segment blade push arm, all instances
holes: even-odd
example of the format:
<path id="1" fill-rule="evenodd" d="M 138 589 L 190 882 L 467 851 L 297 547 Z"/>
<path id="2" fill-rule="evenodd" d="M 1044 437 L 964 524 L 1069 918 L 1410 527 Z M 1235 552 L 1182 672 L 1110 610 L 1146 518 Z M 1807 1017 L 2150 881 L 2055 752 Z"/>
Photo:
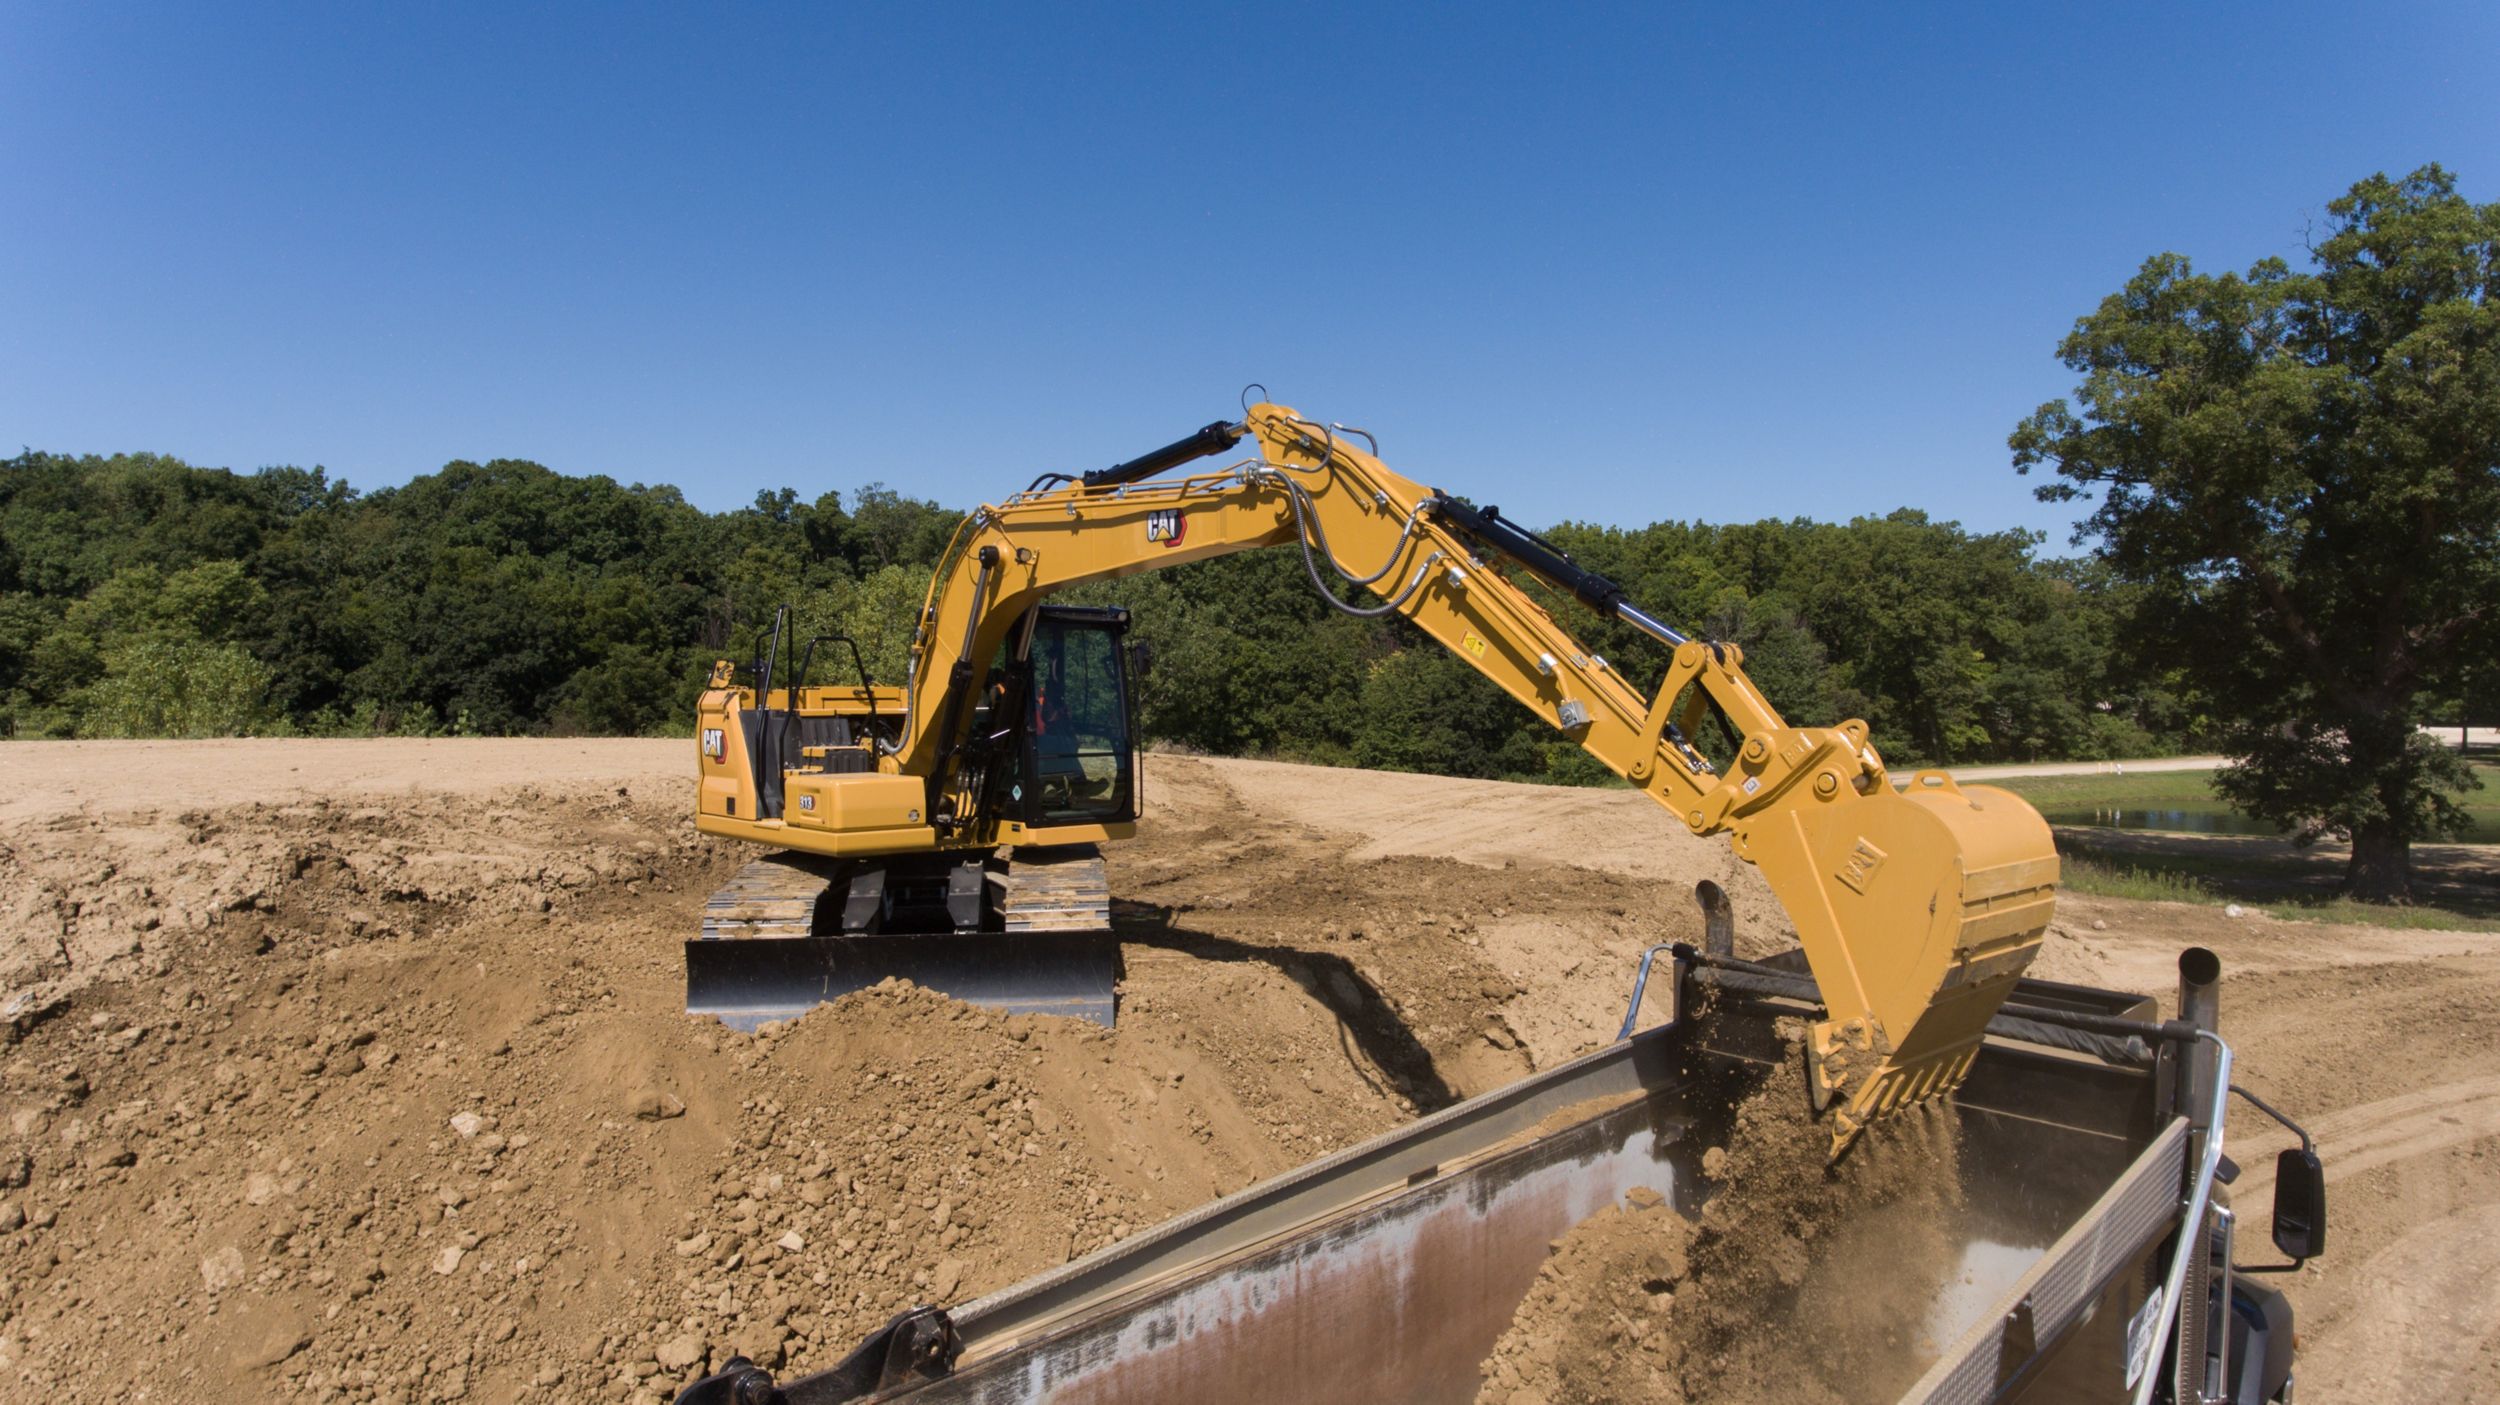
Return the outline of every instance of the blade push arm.
<path id="1" fill-rule="evenodd" d="M 1954 1087 L 1967 1070 L 1985 1025 L 2028 961 L 2051 914 L 2058 865 L 2045 823 L 2016 796 L 1926 772 L 1897 792 L 1860 720 L 1822 727 L 1791 727 L 1745 676 L 1736 646 L 1689 639 L 1638 609 L 1619 587 L 1501 516 L 1413 483 L 1334 429 L 1274 404 L 1254 405 L 1240 425 L 1219 423 L 1144 457 L 1059 488 L 1025 493 L 969 516 L 940 564 L 914 641 L 910 728 L 890 765 L 942 784 L 977 664 L 990 658 L 1029 605 L 1057 590 L 1266 545 L 1293 545 L 1335 609 L 1404 617 L 1675 815 L 1695 835 L 1727 835 L 1737 855 L 1759 866 L 1795 925 L 1830 1015 L 1813 1029 L 1808 1058 L 1818 1099 L 1834 1108 L 1836 1150 L 1871 1116 Z M 1565 630 L 1506 570 L 1531 572 L 1594 610 L 1625 620 L 1672 648 L 1666 675 L 1646 693 Z M 1259 455 L 1212 474 L 1155 479 L 1151 476 L 1223 450 L 1254 437 Z M 1740 743 L 1726 767 L 1716 767 L 1692 745 L 1713 712 Z M 1350 605 L 1331 587 L 1336 579 L 1366 588 L 1378 602 Z"/>

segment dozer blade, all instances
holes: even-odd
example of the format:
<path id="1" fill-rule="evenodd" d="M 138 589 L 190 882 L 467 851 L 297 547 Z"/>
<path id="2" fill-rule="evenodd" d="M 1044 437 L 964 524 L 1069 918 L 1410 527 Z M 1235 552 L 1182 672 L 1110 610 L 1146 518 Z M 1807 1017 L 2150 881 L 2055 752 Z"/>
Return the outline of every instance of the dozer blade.
<path id="1" fill-rule="evenodd" d="M 895 977 L 957 999 L 1011 1013 L 1067 1016 L 1113 1026 L 1119 944 L 1109 931 L 1090 932 L 904 935 L 691 941 L 686 943 L 687 1013 L 714 1015 L 733 1027 L 751 1031 L 765 1022 L 795 1018 L 824 1002 Z"/>
<path id="2" fill-rule="evenodd" d="M 880 909 L 881 875 L 855 864 L 786 852 L 751 862 L 708 900 L 700 940 L 685 943 L 688 1014 L 710 1014 L 741 1030 L 802 1015 L 818 1004 L 895 977 L 957 999 L 1012 1013 L 1060 1015 L 1114 1025 L 1119 943 L 1109 929 L 1108 891 L 1099 854 L 1088 847 L 1019 851 L 1015 858 L 962 869 L 964 913 L 991 913 L 1004 931 L 859 932 Z"/>
<path id="3" fill-rule="evenodd" d="M 1870 1119 L 1955 1089 L 1967 1075 L 1987 1025 L 2030 961 L 2052 916 L 2059 863 L 2049 828 L 2030 805 L 2008 792 L 1985 786 L 1960 787 L 1942 772 L 1920 772 L 1903 793 L 1889 789 L 1787 818 L 1748 834 L 1746 848 L 1785 900 L 1829 1016 L 1810 1030 L 1808 1067 L 1816 1106 L 1831 1115 L 1834 1157 L 1844 1152 Z"/>

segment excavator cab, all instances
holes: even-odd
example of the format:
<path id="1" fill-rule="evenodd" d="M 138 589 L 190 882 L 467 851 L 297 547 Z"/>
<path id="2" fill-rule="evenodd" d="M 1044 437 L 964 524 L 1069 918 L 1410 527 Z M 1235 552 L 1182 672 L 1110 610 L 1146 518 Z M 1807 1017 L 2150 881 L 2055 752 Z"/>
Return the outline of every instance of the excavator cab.
<path id="1" fill-rule="evenodd" d="M 1030 679 L 1026 722 L 1013 799 L 1018 819 L 1032 827 L 1131 822 L 1138 816 L 1130 656 L 1122 646 L 1129 617 L 1126 609 L 1046 606 L 1038 611 L 1026 664 Z"/>

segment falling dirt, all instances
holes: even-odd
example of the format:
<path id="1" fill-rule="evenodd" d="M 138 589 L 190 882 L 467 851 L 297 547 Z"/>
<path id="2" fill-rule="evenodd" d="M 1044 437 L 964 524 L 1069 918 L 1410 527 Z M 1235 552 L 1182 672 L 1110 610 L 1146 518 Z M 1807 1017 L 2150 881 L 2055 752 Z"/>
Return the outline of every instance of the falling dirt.
<path id="1" fill-rule="evenodd" d="M 1693 842 L 1632 792 L 1581 792 L 1156 756 L 1141 837 L 1110 850 L 1124 970 L 1119 1031 L 990 1015 L 907 988 L 863 992 L 762 1037 L 683 1016 L 681 939 L 743 853 L 691 833 L 684 742 L 11 743 L 0 810 L 0 1398 L 656 1401 L 728 1353 L 823 1367 L 901 1306 L 970 1299 L 1264 1177 L 1610 1041 L 1641 949 L 1699 935 L 1692 882 L 1728 886 L 1746 955 L 1789 941 L 1766 890 L 1722 845 Z M 2225 920 L 2212 908 L 2071 900 L 2042 958 L 2042 973 L 2163 992 L 2177 947 L 2199 941 L 2225 957 L 2224 1018 L 2253 1089 L 2317 1121 L 2334 1188 L 2334 1254 L 2295 1277 L 2306 1386 L 2393 1371 L 2470 1398 L 2500 1366 L 2482 1283 L 2500 1263 L 2489 1066 L 2447 1031 L 2500 1018 L 2500 937 Z M 2236 1119 L 2234 1154 L 2258 1178 L 2280 1138 Z M 2242 1184 L 2241 1207 L 2262 1235 L 2262 1193 Z"/>
<path id="2" fill-rule="evenodd" d="M 1692 1223 L 1651 1192 L 1602 1213 L 1565 1236 L 1485 1364 L 1481 1405 L 1591 1405 L 1616 1401 L 1721 1402 L 1773 1400 L 1815 1405 L 1894 1398 L 1916 1380 L 1942 1348 L 1927 1335 L 1928 1308 L 1960 1264 L 1958 1150 L 1950 1107 L 1931 1105 L 1878 1122 L 1838 1166 L 1827 1165 L 1828 1131 L 1810 1118 L 1800 1051 L 1792 1044 L 1786 1061 L 1743 1099 L 1725 1144 L 1702 1155 L 1711 1194 Z"/>

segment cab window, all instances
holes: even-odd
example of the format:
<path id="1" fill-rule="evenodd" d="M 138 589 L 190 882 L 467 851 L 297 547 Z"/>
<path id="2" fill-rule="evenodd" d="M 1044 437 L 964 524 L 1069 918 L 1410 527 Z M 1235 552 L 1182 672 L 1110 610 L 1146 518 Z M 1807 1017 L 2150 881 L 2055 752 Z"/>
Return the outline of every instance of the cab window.
<path id="1" fill-rule="evenodd" d="M 1027 797 L 1029 823 L 1090 823 L 1134 818 L 1129 702 L 1118 628 L 1105 623 L 1045 617 L 1037 621 L 1029 657 L 1031 669 L 1028 728 L 1031 763 L 1026 772 L 1032 781 Z"/>

